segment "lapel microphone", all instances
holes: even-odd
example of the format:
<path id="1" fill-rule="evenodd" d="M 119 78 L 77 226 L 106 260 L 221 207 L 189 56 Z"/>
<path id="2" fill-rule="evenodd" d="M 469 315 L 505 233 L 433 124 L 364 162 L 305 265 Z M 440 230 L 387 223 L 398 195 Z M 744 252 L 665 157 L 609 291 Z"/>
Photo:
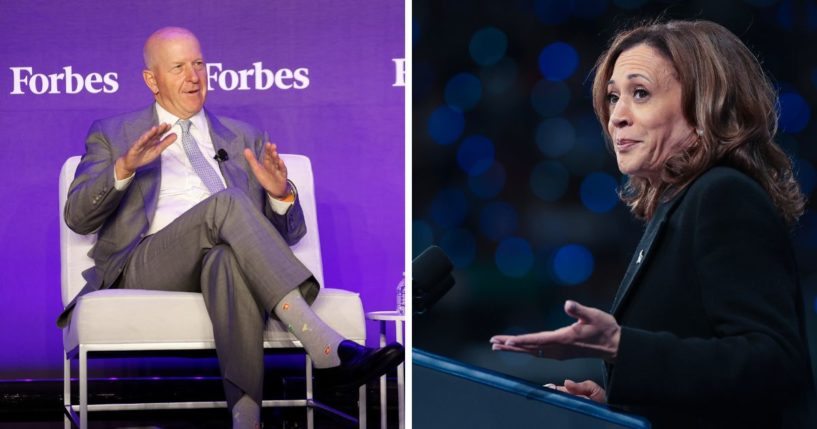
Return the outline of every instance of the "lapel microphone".
<path id="1" fill-rule="evenodd" d="M 219 149 L 214 157 L 215 161 L 221 162 L 229 160 L 229 157 L 227 152 L 223 149 Z"/>

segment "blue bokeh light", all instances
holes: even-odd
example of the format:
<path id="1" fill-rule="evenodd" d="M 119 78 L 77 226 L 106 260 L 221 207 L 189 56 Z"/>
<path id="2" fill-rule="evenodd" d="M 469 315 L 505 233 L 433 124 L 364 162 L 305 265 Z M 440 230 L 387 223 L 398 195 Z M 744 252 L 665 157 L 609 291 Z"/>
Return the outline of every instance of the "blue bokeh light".
<path id="1" fill-rule="evenodd" d="M 606 10 L 608 5 L 607 0 L 574 0 L 575 2 L 573 12 L 574 16 L 584 19 L 589 19 L 587 20 L 595 19 L 602 15 Z"/>
<path id="2" fill-rule="evenodd" d="M 493 143 L 486 137 L 479 135 L 466 137 L 460 145 L 457 155 L 458 164 L 469 176 L 473 176 L 481 174 L 485 172 L 493 165 L 494 161 L 495 151 Z"/>
<path id="3" fill-rule="evenodd" d="M 502 240 L 515 232 L 518 225 L 518 215 L 516 210 L 510 204 L 503 202 L 494 202 L 484 207 L 480 213 L 479 227 L 482 235 L 496 241 Z"/>
<path id="4" fill-rule="evenodd" d="M 611 176 L 602 172 L 594 172 L 585 177 L 580 186 L 580 198 L 583 204 L 591 211 L 597 213 L 604 213 L 608 212 L 614 208 L 619 200 L 616 192 L 617 184 L 616 180 Z"/>
<path id="5" fill-rule="evenodd" d="M 457 228 L 444 233 L 439 242 L 439 245 L 449 257 L 455 267 L 459 269 L 465 268 L 473 262 L 476 252 L 476 241 L 472 234 L 468 230 L 461 228 Z"/>
<path id="6" fill-rule="evenodd" d="M 499 194 L 504 187 L 506 179 L 505 167 L 498 162 L 494 162 L 486 171 L 481 174 L 474 176 L 469 176 L 468 181 L 470 190 L 477 196 L 483 198 L 492 198 Z"/>
<path id="7" fill-rule="evenodd" d="M 530 185 L 534 194 L 545 201 L 552 202 L 556 201 L 562 197 L 567 189 L 569 178 L 568 170 L 558 162 L 554 161 L 543 161 L 534 168 L 530 177 Z"/>
<path id="8" fill-rule="evenodd" d="M 575 71 L 578 65 L 579 59 L 577 51 L 569 44 L 562 42 L 554 42 L 545 47 L 540 53 L 538 61 L 540 71 L 546 79 L 554 81 L 561 81 L 570 77 Z"/>
<path id="9" fill-rule="evenodd" d="M 557 280 L 566 285 L 574 285 L 579 284 L 587 280 L 591 275 L 594 269 L 594 259 L 591 253 L 586 247 L 576 244 L 568 244 L 558 249 L 555 253 L 553 260 L 553 270 Z"/>
<path id="10" fill-rule="evenodd" d="M 555 116 L 561 114 L 569 104 L 571 97 L 571 93 L 568 87 L 562 82 L 543 80 L 537 83 L 534 87 L 531 94 L 531 101 L 534 108 L 540 115 L 547 117 Z"/>
<path id="11" fill-rule="evenodd" d="M 433 200 L 430 207 L 430 214 L 432 219 L 442 228 L 449 228 L 457 226 L 461 224 L 467 214 L 469 205 L 465 194 L 460 190 L 456 188 L 449 188 L 439 191 Z"/>
<path id="12" fill-rule="evenodd" d="M 472 36 L 469 46 L 469 51 L 475 62 L 483 66 L 495 64 L 504 56 L 507 48 L 508 39 L 504 32 L 495 27 L 490 26 L 481 29 Z"/>
<path id="13" fill-rule="evenodd" d="M 464 130 L 465 120 L 462 112 L 447 106 L 443 106 L 436 109 L 431 115 L 428 122 L 428 131 L 430 136 L 439 144 L 449 144 L 457 140 Z"/>
<path id="14" fill-rule="evenodd" d="M 535 0 L 534 5 L 534 11 L 537 17 L 545 24 L 558 24 L 563 22 L 569 18 L 573 8 L 573 1 L 555 0 Z"/>
<path id="15" fill-rule="evenodd" d="M 482 95 L 482 85 L 479 78 L 469 73 L 459 73 L 451 78 L 446 85 L 444 93 L 444 97 L 447 104 L 462 111 L 468 111 L 475 107 Z"/>
<path id="16" fill-rule="evenodd" d="M 778 2 L 780 0 L 743 0 L 747 3 L 757 7 L 767 7 L 772 5 Z"/>
<path id="17" fill-rule="evenodd" d="M 812 164 L 808 160 L 800 158 L 796 161 L 795 168 L 797 179 L 801 187 L 801 191 L 807 196 L 811 194 L 817 184 L 817 172 Z"/>
<path id="18" fill-rule="evenodd" d="M 648 2 L 648 0 L 613 0 L 613 3 L 617 6 L 623 9 L 631 10 L 636 9 L 642 6 Z"/>
<path id="19" fill-rule="evenodd" d="M 415 219 L 412 222 L 412 242 L 413 256 L 417 256 L 422 251 L 434 243 L 433 231 L 430 225 L 425 220 Z"/>
<path id="20" fill-rule="evenodd" d="M 518 68 L 515 62 L 509 58 L 504 58 L 493 65 L 483 67 L 480 71 L 480 76 L 487 94 L 500 94 L 509 89 L 516 79 L 518 72 Z"/>
<path id="21" fill-rule="evenodd" d="M 502 273 L 509 277 L 517 278 L 524 277 L 532 268 L 534 259 L 532 250 L 530 245 L 526 240 L 516 237 L 510 237 L 503 240 L 499 245 L 495 253 L 495 261 L 498 268 Z"/>
<path id="22" fill-rule="evenodd" d="M 777 20 L 780 27 L 786 30 L 792 30 L 794 25 L 794 14 L 792 6 L 790 2 L 785 1 L 777 8 Z"/>
<path id="23" fill-rule="evenodd" d="M 803 130 L 807 125 L 810 118 L 810 109 L 805 99 L 799 94 L 795 92 L 784 92 L 780 97 L 780 126 L 783 131 L 789 133 L 797 133 Z"/>
<path id="24" fill-rule="evenodd" d="M 543 154 L 550 157 L 558 157 L 568 152 L 573 146 L 575 142 L 576 132 L 571 123 L 567 120 L 561 117 L 555 117 L 544 120 L 537 128 L 535 139 L 538 147 Z"/>

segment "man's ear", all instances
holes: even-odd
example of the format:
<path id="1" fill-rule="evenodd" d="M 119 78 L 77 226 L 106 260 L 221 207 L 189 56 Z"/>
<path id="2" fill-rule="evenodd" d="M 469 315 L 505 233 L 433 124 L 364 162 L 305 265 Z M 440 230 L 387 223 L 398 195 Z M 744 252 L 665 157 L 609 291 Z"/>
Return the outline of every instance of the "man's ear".
<path id="1" fill-rule="evenodd" d="M 143 78 L 146 84 L 151 91 L 155 96 L 159 91 L 157 82 L 153 73 L 151 70 L 145 69 L 143 72 Z"/>

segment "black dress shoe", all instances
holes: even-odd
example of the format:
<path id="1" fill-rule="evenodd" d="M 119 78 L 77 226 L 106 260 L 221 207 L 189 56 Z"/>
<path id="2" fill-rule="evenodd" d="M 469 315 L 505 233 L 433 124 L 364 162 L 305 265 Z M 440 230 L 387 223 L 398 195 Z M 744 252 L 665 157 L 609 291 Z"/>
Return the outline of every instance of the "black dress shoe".
<path id="1" fill-rule="evenodd" d="M 338 355 L 341 362 L 340 366 L 314 370 L 316 380 L 322 385 L 344 388 L 358 387 L 383 375 L 404 361 L 404 348 L 398 343 L 392 343 L 384 347 L 377 349 L 362 346 L 350 340 L 344 340 L 338 346 Z"/>

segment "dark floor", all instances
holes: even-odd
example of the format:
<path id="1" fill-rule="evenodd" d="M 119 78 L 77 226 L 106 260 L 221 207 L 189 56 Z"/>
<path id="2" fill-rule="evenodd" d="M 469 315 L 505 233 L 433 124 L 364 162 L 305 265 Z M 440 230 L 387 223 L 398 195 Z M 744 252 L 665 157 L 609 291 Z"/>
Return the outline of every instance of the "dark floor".
<path id="1" fill-rule="evenodd" d="M 89 403 L 140 402 L 224 401 L 224 397 L 216 359 L 197 359 L 173 360 L 157 365 L 155 359 L 151 361 L 121 359 L 90 367 Z M 64 428 L 62 407 L 63 384 L 61 379 L 38 379 L 34 380 L 0 380 L 0 428 L 41 429 Z M 199 428 L 230 428 L 231 422 L 227 409 L 123 412 L 96 412 L 90 414 L 90 429 L 122 428 L 157 428 L 166 429 Z M 305 387 L 302 357 L 287 358 L 280 356 L 268 357 L 264 388 L 264 399 L 292 399 L 303 398 Z M 306 427 L 306 408 L 269 408 L 263 410 L 262 418 L 265 429 L 297 429 Z M 356 418 L 358 414 L 357 401 L 357 390 L 338 390 L 320 386 L 316 380 L 315 399 Z M 372 382 L 367 387 L 367 419 L 369 428 L 380 428 L 379 382 Z M 358 424 L 316 408 L 315 413 L 315 427 L 319 429 L 336 429 L 356 428 Z M 392 373 L 388 379 L 388 427 L 397 427 L 398 422 L 396 374 Z M 78 383 L 74 380 L 72 396 L 76 404 L 78 399 Z"/>
<path id="2" fill-rule="evenodd" d="M 30 382 L 22 386 L 18 383 L 0 383 L 0 428 L 42 429 L 63 428 L 64 422 L 61 406 L 62 400 L 60 379 L 43 382 Z M 104 429 L 113 428 L 128 429 L 145 428 L 179 429 L 194 428 L 229 428 L 231 421 L 226 409 L 146 411 L 134 412 L 96 412 L 90 414 L 90 427 Z M 91 395 L 91 401 L 109 402 L 113 399 L 133 402 L 166 399 L 175 400 L 197 400 L 195 393 L 191 398 L 184 398 L 177 394 L 191 388 L 176 388 L 184 380 L 177 380 L 160 387 L 161 381 L 141 381 L 128 380 L 130 394 L 122 396 L 114 394 Z M 306 410 L 300 408 L 266 408 L 261 415 L 265 429 L 289 429 L 306 428 Z M 316 399 L 357 418 L 357 391 L 316 391 Z M 367 419 L 369 428 L 380 428 L 379 384 L 373 383 L 367 387 Z M 356 428 L 358 424 L 316 408 L 314 414 L 316 428 Z M 389 379 L 389 427 L 397 427 L 396 390 L 396 379 Z M 146 399 L 147 392 L 153 392 L 159 387 L 166 393 L 173 393 L 172 397 Z M 215 393 L 220 384 L 212 382 L 197 386 L 198 391 Z M 89 392 L 104 390 L 106 382 L 89 382 Z M 211 396 L 208 400 L 224 400 Z"/>

